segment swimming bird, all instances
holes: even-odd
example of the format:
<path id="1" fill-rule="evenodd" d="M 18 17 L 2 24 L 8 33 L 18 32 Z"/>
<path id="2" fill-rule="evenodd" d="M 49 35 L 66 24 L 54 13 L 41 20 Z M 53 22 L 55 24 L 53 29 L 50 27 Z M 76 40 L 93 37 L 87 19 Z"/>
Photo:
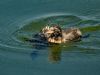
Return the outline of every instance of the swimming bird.
<path id="1" fill-rule="evenodd" d="M 68 42 L 73 41 L 81 40 L 82 34 L 82 33 L 79 28 L 75 28 L 63 29 L 59 26 L 58 25 L 54 25 L 52 26 L 45 26 L 41 31 L 42 35 L 43 33 L 45 37 L 49 43 L 56 43 L 61 44 L 59 43 L 64 43 Z"/>

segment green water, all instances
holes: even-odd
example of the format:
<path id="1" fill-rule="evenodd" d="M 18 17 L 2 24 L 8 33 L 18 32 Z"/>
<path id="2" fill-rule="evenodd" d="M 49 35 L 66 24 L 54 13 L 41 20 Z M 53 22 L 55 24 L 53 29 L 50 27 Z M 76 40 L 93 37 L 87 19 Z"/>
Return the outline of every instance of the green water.
<path id="1" fill-rule="evenodd" d="M 99 75 L 100 73 L 100 45 L 100 13 L 99 15 L 100 9 L 100 1 L 98 0 L 0 0 L 0 75 Z M 33 43 L 26 42 L 25 39 L 30 38 L 32 38 L 32 35 L 38 32 L 43 27 L 46 25 L 51 25 L 53 24 L 58 24 L 63 28 L 77 27 L 81 29 L 83 35 L 89 34 L 90 36 L 86 38 L 84 38 L 79 42 L 75 42 L 58 45 L 54 45 L 50 47 L 46 47 L 46 46 L 40 44 L 41 46 L 34 45 Z"/>

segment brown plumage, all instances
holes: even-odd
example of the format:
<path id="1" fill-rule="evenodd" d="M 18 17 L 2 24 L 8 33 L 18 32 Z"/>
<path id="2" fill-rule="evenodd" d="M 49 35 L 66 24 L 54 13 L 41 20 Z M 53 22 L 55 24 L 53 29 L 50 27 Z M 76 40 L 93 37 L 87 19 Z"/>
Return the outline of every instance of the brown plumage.
<path id="1" fill-rule="evenodd" d="M 50 27 L 48 26 L 44 27 L 42 30 L 42 32 L 46 38 L 47 38 L 48 42 L 53 43 L 65 43 L 71 41 L 73 41 L 81 39 L 82 34 L 80 30 L 77 28 L 72 28 L 64 30 L 65 29 L 61 29 L 61 27 L 57 25 L 55 25 Z"/>

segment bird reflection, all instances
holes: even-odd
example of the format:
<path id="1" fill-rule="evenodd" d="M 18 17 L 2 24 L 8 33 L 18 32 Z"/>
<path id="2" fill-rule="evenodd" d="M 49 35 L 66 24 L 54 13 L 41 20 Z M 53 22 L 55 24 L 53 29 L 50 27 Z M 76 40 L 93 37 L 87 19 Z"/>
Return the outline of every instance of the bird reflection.
<path id="1" fill-rule="evenodd" d="M 59 45 L 54 45 L 50 47 L 49 48 L 49 53 L 48 58 L 50 62 L 52 62 L 56 63 L 60 61 L 61 59 L 61 46 Z"/>
<path id="2" fill-rule="evenodd" d="M 48 49 L 49 53 L 48 56 L 47 56 L 49 61 L 55 63 L 59 62 L 61 59 L 61 45 L 55 44 L 53 45 L 48 47 L 49 50 Z M 35 51 L 34 50 L 31 54 L 31 57 L 33 61 L 37 56 L 38 58 L 39 52 L 39 50 Z M 48 48 L 46 47 L 44 47 L 43 49 Z M 36 48 L 37 50 L 37 47 Z M 41 47 L 41 49 L 42 49 L 42 48 Z"/>

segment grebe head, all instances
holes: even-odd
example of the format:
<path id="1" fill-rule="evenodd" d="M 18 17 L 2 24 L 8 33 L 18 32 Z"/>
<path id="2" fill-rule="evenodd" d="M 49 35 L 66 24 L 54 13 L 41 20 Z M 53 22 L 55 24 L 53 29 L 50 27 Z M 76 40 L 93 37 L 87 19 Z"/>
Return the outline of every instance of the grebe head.
<path id="1" fill-rule="evenodd" d="M 54 26 L 49 27 L 51 26 L 47 26 L 42 29 L 42 33 L 45 35 L 47 36 L 45 37 L 49 37 L 53 34 L 55 34 L 55 35 L 59 33 L 61 33 L 61 28 L 57 25 L 52 25 Z"/>
<path id="2" fill-rule="evenodd" d="M 53 42 L 54 43 L 60 41 L 61 41 L 62 34 L 62 30 L 58 25 L 54 25 L 50 27 L 48 26 L 44 27 L 42 30 L 42 31 L 45 36 L 46 38 L 47 36 L 48 42 Z M 59 41 L 59 39 L 60 39 L 60 40 Z"/>

